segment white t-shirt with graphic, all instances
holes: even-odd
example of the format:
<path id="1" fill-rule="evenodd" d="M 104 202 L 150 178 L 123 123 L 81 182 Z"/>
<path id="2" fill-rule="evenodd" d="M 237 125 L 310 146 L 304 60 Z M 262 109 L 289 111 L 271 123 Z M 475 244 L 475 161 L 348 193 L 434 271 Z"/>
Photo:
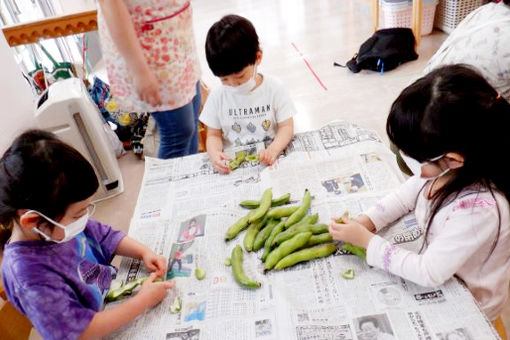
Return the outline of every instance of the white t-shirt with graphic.
<path id="1" fill-rule="evenodd" d="M 214 129 L 221 129 L 223 134 L 224 148 L 249 144 L 273 139 L 276 135 L 277 125 L 294 116 L 297 111 L 287 91 L 281 82 L 275 78 L 268 76 L 263 76 L 263 80 L 259 87 L 248 94 L 236 94 L 231 92 L 223 86 L 213 89 L 207 99 L 200 116 L 200 121 Z"/>

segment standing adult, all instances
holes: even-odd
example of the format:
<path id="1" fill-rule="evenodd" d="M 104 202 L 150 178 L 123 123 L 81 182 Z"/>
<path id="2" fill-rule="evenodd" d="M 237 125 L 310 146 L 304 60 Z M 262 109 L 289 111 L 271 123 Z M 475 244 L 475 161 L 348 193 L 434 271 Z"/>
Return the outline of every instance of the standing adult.
<path id="1" fill-rule="evenodd" d="M 198 152 L 198 116 L 201 104 L 199 83 L 200 71 L 192 24 L 192 8 L 189 0 L 99 0 L 98 27 L 105 61 L 112 92 L 116 99 L 121 110 L 126 111 L 151 112 L 157 124 L 160 136 L 160 143 L 158 157 L 167 159 L 192 154 Z"/>

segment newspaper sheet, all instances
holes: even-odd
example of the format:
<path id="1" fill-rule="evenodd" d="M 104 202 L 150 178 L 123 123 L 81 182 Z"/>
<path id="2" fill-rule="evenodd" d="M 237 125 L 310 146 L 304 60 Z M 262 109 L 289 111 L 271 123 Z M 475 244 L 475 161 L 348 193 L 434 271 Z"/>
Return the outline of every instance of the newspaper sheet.
<path id="1" fill-rule="evenodd" d="M 146 159 L 145 175 L 128 234 L 169 259 L 167 279 L 174 278 L 178 284 L 162 303 L 139 317 L 132 323 L 112 335 L 110 339 L 212 340 L 223 339 L 242 340 L 246 339 L 345 340 L 395 339 L 446 340 L 449 334 L 454 333 L 467 339 L 498 339 L 497 335 L 468 290 L 454 278 L 437 288 L 424 288 L 368 265 L 358 258 L 340 251 L 330 257 L 303 263 L 287 269 L 264 274 L 259 252 L 244 253 L 244 267 L 248 276 L 262 283 L 261 289 L 253 290 L 242 289 L 234 280 L 231 269 L 225 263 L 235 245 L 242 244 L 243 234 L 226 244 L 224 240 L 225 229 L 248 212 L 237 204 L 243 199 L 258 199 L 265 188 L 272 186 L 274 197 L 289 192 L 296 203 L 300 201 L 306 188 L 314 195 L 310 212 L 319 214 L 319 221 L 325 223 L 347 211 L 356 216 L 405 180 L 395 164 L 394 156 L 375 133 L 346 122 L 333 122 L 319 130 L 297 135 L 277 164 L 268 168 L 249 161 L 229 175 L 219 175 L 212 167 L 205 153 L 173 160 Z M 423 231 L 412 215 L 407 215 L 383 231 L 381 235 L 392 242 L 417 251 L 421 245 Z M 149 275 L 139 260 L 123 259 L 117 278 L 126 282 Z M 176 314 L 170 313 L 170 306 L 177 295 L 182 298 L 182 310 Z M 193 275 L 197 267 L 206 270 L 206 279 L 199 281 Z M 353 268 L 357 276 L 351 280 L 344 279 L 340 274 Z M 377 339 L 374 332 L 362 326 L 368 322 L 378 326 L 380 333 Z M 252 154 L 264 145 L 243 148 Z M 239 150 L 230 150 L 232 157 Z"/>

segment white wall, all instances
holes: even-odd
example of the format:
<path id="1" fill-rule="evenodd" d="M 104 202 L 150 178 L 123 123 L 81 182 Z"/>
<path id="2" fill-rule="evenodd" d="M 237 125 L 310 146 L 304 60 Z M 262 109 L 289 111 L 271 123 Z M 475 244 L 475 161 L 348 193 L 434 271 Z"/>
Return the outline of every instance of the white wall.
<path id="1" fill-rule="evenodd" d="M 34 97 L 28 84 L 23 77 L 20 69 L 15 61 L 13 53 L 6 40 L 4 35 L 0 33 L 0 63 L 2 71 L 0 78 L 0 156 L 5 151 L 15 137 L 27 128 L 34 127 L 33 112 L 34 114 Z"/>

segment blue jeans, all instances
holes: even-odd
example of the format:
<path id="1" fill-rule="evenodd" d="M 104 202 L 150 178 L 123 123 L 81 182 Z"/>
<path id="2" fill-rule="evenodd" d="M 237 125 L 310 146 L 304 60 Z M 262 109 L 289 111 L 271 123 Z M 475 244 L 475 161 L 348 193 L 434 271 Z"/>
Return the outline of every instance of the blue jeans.
<path id="1" fill-rule="evenodd" d="M 155 112 L 151 113 L 156 122 L 160 137 L 160 144 L 158 153 L 158 157 L 164 159 L 174 158 L 194 154 L 198 152 L 198 119 L 201 103 L 200 86 L 200 82 L 197 82 L 196 89 L 196 94 L 190 103 L 180 108 L 166 111 Z"/>

